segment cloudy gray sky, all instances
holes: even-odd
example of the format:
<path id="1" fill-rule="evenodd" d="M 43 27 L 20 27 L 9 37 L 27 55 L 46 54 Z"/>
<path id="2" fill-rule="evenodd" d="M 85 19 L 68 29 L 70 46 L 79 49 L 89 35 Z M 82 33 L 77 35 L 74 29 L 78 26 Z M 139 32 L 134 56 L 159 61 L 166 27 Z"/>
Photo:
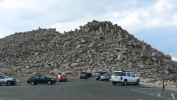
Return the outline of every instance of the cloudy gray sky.
<path id="1" fill-rule="evenodd" d="M 117 24 L 140 40 L 141 40 L 149 44 L 154 48 L 165 53 L 166 54 L 170 54 L 173 58 L 173 59 L 177 60 L 177 0 L 0 0 L 0 38 L 10 35 L 14 34 L 15 32 L 19 32 L 30 31 L 39 28 L 39 26 L 42 28 L 56 28 L 60 32 L 66 31 L 73 30 L 81 25 L 83 25 L 93 20 L 104 21 L 110 21 L 114 24 Z"/>

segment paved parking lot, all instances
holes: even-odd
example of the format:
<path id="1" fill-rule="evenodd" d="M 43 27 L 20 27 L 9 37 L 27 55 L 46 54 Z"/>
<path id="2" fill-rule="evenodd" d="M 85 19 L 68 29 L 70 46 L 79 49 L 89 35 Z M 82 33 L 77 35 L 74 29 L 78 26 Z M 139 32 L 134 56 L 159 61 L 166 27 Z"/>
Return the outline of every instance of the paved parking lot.
<path id="1" fill-rule="evenodd" d="M 90 79 L 69 78 L 67 82 L 57 82 L 56 84 L 52 85 L 43 84 L 39 84 L 35 86 L 31 86 L 30 84 L 24 83 L 18 84 L 14 86 L 8 86 L 4 85 L 0 86 L 0 100 L 175 100 L 176 97 L 177 99 L 177 93 L 176 91 L 166 90 L 162 96 L 161 92 L 161 88 L 144 86 L 145 85 L 134 85 L 124 86 L 118 85 L 114 86 L 108 81 L 98 81 L 93 78 L 91 79 Z"/>

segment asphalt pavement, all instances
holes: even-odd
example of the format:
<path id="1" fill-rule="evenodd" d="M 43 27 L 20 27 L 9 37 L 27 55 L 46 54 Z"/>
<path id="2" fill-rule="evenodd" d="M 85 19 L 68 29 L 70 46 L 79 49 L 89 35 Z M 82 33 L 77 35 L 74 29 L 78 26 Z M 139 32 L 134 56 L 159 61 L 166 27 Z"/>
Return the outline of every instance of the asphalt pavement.
<path id="1" fill-rule="evenodd" d="M 169 90 L 170 89 L 165 89 L 164 94 L 160 93 L 163 91 L 160 87 L 152 86 L 147 85 L 149 84 L 131 85 L 126 86 L 118 85 L 114 86 L 111 82 L 107 81 L 102 81 L 98 80 L 98 81 L 93 78 L 87 79 L 72 78 L 68 78 L 68 82 L 57 82 L 56 84 L 50 85 L 44 84 L 40 84 L 33 86 L 30 85 L 25 82 L 16 84 L 15 86 L 11 86 L 1 85 L 0 88 L 0 100 L 177 100 L 177 91 Z"/>

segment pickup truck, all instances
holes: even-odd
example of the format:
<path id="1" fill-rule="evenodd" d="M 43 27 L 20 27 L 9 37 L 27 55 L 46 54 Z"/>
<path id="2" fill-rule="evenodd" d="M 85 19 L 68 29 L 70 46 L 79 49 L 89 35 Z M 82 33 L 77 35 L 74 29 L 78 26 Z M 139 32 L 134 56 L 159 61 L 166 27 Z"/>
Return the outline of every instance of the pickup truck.
<path id="1" fill-rule="evenodd" d="M 0 86 L 2 84 L 6 84 L 8 86 L 17 84 L 16 83 L 16 79 L 14 78 L 10 78 L 9 76 L 2 74 L 0 74 Z"/>

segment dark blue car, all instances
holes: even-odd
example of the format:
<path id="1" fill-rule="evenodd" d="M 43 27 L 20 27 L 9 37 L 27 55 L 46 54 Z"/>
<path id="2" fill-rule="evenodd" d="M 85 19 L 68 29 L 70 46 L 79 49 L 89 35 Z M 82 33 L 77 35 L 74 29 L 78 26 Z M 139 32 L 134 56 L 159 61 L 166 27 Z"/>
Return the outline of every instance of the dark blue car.
<path id="1" fill-rule="evenodd" d="M 56 80 L 53 78 L 48 77 L 43 75 L 37 75 L 33 76 L 27 80 L 27 84 L 28 83 L 32 85 L 43 84 L 47 83 L 49 85 L 56 83 Z"/>
<path id="2" fill-rule="evenodd" d="M 88 72 L 81 72 L 80 75 L 80 79 L 87 79 L 88 78 L 87 73 Z"/>

